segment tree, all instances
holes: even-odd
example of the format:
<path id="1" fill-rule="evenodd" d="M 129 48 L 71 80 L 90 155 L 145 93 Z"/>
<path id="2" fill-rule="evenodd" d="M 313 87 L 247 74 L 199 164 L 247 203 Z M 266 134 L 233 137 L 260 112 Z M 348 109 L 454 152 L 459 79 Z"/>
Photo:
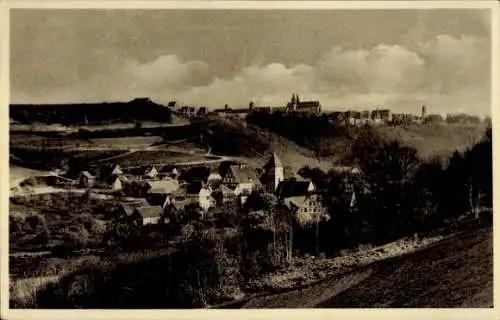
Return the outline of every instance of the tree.
<path id="1" fill-rule="evenodd" d="M 361 162 L 360 164 L 367 179 L 370 196 L 374 212 L 371 216 L 371 223 L 375 228 L 378 240 L 382 242 L 393 239 L 403 234 L 414 227 L 414 217 L 411 213 L 413 203 L 412 197 L 413 178 L 420 162 L 417 152 L 414 148 L 401 145 L 397 140 L 392 142 L 384 143 L 381 148 L 370 157 Z"/>

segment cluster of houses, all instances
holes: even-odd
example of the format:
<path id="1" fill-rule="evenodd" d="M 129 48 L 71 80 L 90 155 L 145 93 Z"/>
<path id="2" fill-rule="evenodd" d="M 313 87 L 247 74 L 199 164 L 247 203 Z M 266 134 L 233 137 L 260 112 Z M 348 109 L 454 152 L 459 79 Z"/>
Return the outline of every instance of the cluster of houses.
<path id="1" fill-rule="evenodd" d="M 119 165 L 102 167 L 97 174 L 92 174 L 88 171 L 81 172 L 77 181 L 80 186 L 89 188 L 98 185 L 100 181 L 107 181 L 113 191 L 125 195 L 119 209 L 121 215 L 129 219 L 133 224 L 140 225 L 156 224 L 165 222 L 169 223 L 169 216 L 172 211 L 181 211 L 190 206 L 206 212 L 222 206 L 231 205 L 239 206 L 244 205 L 249 195 L 254 191 L 260 191 L 274 194 L 290 209 L 301 215 L 310 215 L 325 212 L 327 209 L 321 200 L 322 192 L 310 181 L 297 176 L 285 177 L 283 163 L 275 152 L 262 168 L 255 168 L 244 164 L 234 163 L 223 163 L 216 169 L 195 167 L 181 173 L 178 168 L 171 166 L 142 168 L 122 170 Z M 195 171 L 195 174 L 188 174 L 189 170 Z M 353 169 L 353 173 L 360 172 Z"/>

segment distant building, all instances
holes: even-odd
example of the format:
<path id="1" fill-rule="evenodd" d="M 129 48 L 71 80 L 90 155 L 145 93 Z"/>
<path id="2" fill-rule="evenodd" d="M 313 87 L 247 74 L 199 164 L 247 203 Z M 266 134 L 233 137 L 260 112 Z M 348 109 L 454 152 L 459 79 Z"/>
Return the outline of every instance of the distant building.
<path id="1" fill-rule="evenodd" d="M 320 101 L 300 101 L 299 95 L 293 94 L 291 100 L 287 105 L 287 111 L 290 112 L 299 112 L 316 114 L 320 114 L 321 112 L 321 106 L 319 102 Z"/>
<path id="2" fill-rule="evenodd" d="M 208 114 L 208 111 L 206 107 L 200 107 L 198 110 L 198 114 L 199 116 L 203 116 Z"/>

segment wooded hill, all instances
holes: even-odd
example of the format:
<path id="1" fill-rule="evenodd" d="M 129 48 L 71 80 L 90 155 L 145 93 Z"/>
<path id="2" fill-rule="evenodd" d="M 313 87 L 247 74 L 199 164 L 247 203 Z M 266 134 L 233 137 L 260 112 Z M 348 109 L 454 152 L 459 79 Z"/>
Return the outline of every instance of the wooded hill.
<path id="1" fill-rule="evenodd" d="M 31 123 L 57 124 L 70 125 L 97 125 L 115 123 L 131 123 L 139 121 L 172 122 L 173 118 L 173 112 L 169 108 L 154 102 L 147 98 L 139 98 L 128 102 L 123 102 L 72 104 L 42 104 L 38 105 L 30 104 L 11 104 L 9 109 L 11 120 L 22 124 Z"/>

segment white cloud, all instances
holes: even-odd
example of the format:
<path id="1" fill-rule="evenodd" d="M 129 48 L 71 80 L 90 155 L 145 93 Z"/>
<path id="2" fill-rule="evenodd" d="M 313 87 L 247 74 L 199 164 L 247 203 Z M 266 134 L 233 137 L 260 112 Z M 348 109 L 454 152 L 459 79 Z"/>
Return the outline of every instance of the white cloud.
<path id="1" fill-rule="evenodd" d="M 271 105 L 285 104 L 292 93 L 299 93 L 303 99 L 319 99 L 324 107 L 361 109 L 384 105 L 396 111 L 417 111 L 421 104 L 426 104 L 430 111 L 449 112 L 462 109 L 472 113 L 489 113 L 489 79 L 490 75 L 489 44 L 487 40 L 470 37 L 453 38 L 447 35 L 440 35 L 423 44 L 414 51 L 398 45 L 380 44 L 368 50 L 349 50 L 336 46 L 315 64 L 286 66 L 280 63 L 246 66 L 227 79 L 216 77 L 207 63 L 200 61 L 183 61 L 175 55 L 165 55 L 145 63 L 126 59 L 119 70 L 98 75 L 74 87 L 56 92 L 48 92 L 45 100 L 73 101 L 78 100 L 123 100 L 145 95 L 163 103 L 173 98 L 192 104 L 220 107 L 227 103 L 234 106 L 247 106 L 250 101 Z M 13 95 L 22 98 L 22 93 L 16 91 Z"/>

